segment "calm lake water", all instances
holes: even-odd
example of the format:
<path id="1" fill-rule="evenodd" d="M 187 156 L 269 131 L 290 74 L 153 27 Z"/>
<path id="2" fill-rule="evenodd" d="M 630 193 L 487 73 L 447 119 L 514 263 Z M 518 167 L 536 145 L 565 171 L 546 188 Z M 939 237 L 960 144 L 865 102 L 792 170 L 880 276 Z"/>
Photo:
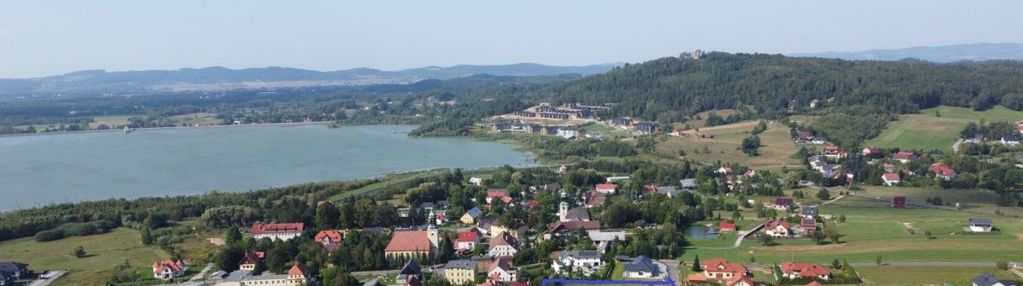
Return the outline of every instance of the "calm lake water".
<path id="1" fill-rule="evenodd" d="M 415 126 L 393 125 L 348 127 L 332 129 L 322 125 L 298 126 L 257 126 L 217 128 L 146 130 L 126 134 L 119 132 L 86 133 L 9 137 L 0 137 L 0 205 L 0 210 L 10 210 L 54 203 L 113 198 L 199 194 L 209 191 L 242 191 L 307 182 L 372 177 L 396 172 L 448 167 L 469 169 L 504 165 L 521 166 L 534 165 L 531 155 L 513 150 L 511 145 L 454 138 L 413 138 L 405 135 Z"/>
<path id="2" fill-rule="evenodd" d="M 686 237 L 696 239 L 701 239 L 714 238 L 718 237 L 718 234 L 714 232 L 713 228 L 703 225 L 692 225 L 686 228 L 685 233 Z"/>

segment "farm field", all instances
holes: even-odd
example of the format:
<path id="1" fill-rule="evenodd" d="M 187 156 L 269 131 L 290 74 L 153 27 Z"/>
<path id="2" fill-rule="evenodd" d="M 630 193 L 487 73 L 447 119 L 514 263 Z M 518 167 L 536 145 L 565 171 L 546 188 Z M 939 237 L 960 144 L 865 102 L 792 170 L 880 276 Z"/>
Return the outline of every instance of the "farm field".
<path id="1" fill-rule="evenodd" d="M 690 135 L 679 137 L 670 137 L 656 146 L 657 153 L 663 157 L 677 158 L 679 150 L 685 151 L 688 158 L 705 162 L 712 162 L 717 161 L 739 163 L 757 169 L 780 169 L 784 166 L 793 167 L 803 166 L 800 161 L 791 158 L 800 149 L 791 139 L 788 128 L 783 124 L 775 122 L 769 124 L 768 129 L 759 135 L 763 146 L 759 148 L 760 155 L 752 157 L 746 155 L 739 150 L 742 140 L 748 136 L 750 131 L 757 125 L 757 121 L 748 121 L 739 123 L 698 129 L 700 134 L 713 135 L 715 138 L 700 138 Z"/>
<path id="2" fill-rule="evenodd" d="M 719 257 L 745 262 L 755 261 L 759 263 L 775 263 L 793 259 L 801 261 L 826 263 L 834 259 L 845 259 L 851 262 L 874 262 L 879 255 L 885 262 L 900 261 L 974 261 L 990 262 L 1018 260 L 1023 254 L 1023 249 L 1017 247 L 1023 240 L 1023 222 L 1016 218 L 991 217 L 1000 231 L 988 234 L 966 234 L 960 233 L 969 218 L 979 216 L 974 213 L 940 209 L 893 209 L 885 207 L 886 203 L 858 197 L 848 197 L 820 208 L 822 215 L 846 215 L 846 223 L 830 222 L 837 225 L 838 232 L 843 235 L 839 244 L 814 245 L 809 239 L 777 239 L 778 245 L 765 247 L 756 239 L 745 240 L 740 248 L 721 247 L 724 242 L 691 239 L 692 249 L 683 255 L 683 261 L 692 261 L 694 254 L 704 259 Z M 757 221 L 753 214 L 747 212 L 742 215 L 747 219 L 739 222 L 740 229 L 747 229 Z M 928 239 L 925 234 L 930 231 L 934 239 Z"/>
<path id="3" fill-rule="evenodd" d="M 613 127 L 603 123 L 594 122 L 581 125 L 580 127 L 585 130 L 589 132 L 596 132 L 612 138 L 632 136 L 631 135 L 628 130 L 624 130 Z"/>
<path id="4" fill-rule="evenodd" d="M 113 266 L 121 265 L 127 262 L 136 268 L 147 270 L 152 263 L 156 261 L 169 258 L 168 254 L 157 247 L 142 245 L 139 232 L 129 228 L 118 228 L 108 233 L 79 237 L 71 237 L 55 241 L 45 242 L 37 242 L 31 237 L 8 241 L 0 243 L 0 258 L 27 263 L 35 271 L 67 269 L 69 273 L 58 280 L 54 285 L 103 285 L 113 272 Z M 78 246 L 83 246 L 87 253 L 87 257 L 77 258 L 72 255 L 72 250 Z"/>
<path id="5" fill-rule="evenodd" d="M 93 118 L 94 121 L 89 124 L 89 129 L 95 129 L 101 124 L 105 124 L 111 128 L 117 128 L 117 126 L 121 126 L 129 124 L 129 118 L 134 117 L 131 115 L 109 115 L 107 116 L 98 116 Z"/>
<path id="6" fill-rule="evenodd" d="M 974 111 L 968 108 L 942 106 L 940 107 L 921 110 L 919 114 L 909 114 L 899 115 L 899 120 L 889 123 L 887 128 L 878 136 L 865 142 L 864 145 L 891 148 L 915 149 L 928 151 L 933 150 L 940 150 L 948 152 L 952 150 L 952 145 L 968 123 L 983 120 L 990 122 L 995 121 L 1016 121 L 1023 120 L 1023 112 L 1014 111 L 1000 105 L 982 112 Z"/>
<path id="7" fill-rule="evenodd" d="M 855 269 L 863 276 L 865 286 L 866 285 L 942 285 L 945 283 L 951 283 L 957 286 L 968 286 L 972 285 L 971 280 L 976 276 L 982 273 L 987 272 L 993 273 L 998 277 L 1004 279 L 1014 278 L 1015 276 L 1006 271 L 1002 271 L 992 267 L 928 267 L 882 266 L 872 266 L 866 267 L 862 266 Z"/>
<path id="8" fill-rule="evenodd" d="M 184 114 L 169 117 L 180 125 L 187 126 L 192 126 L 196 124 L 203 126 L 210 125 L 217 125 L 223 122 L 221 120 L 216 118 L 216 114 L 210 113 L 192 113 L 188 114 Z"/>

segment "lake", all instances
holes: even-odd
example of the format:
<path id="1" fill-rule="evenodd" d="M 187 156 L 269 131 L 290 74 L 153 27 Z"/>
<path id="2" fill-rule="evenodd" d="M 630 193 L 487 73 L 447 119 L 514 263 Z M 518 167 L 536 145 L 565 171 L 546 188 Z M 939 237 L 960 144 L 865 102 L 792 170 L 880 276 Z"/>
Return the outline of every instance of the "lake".
<path id="1" fill-rule="evenodd" d="M 0 138 L 0 210 L 10 210 L 56 203 L 115 198 L 200 194 L 213 190 L 235 192 L 308 182 L 374 177 L 390 173 L 438 168 L 459 168 L 470 169 L 508 165 L 519 167 L 535 165 L 532 155 L 517 151 L 511 145 L 458 138 L 414 138 L 405 135 L 415 126 L 399 125 L 356 126 L 330 129 L 323 125 L 282 126 L 278 125 L 212 128 L 181 128 L 137 131 L 132 133 L 114 132 L 76 133 L 5 137 Z"/>

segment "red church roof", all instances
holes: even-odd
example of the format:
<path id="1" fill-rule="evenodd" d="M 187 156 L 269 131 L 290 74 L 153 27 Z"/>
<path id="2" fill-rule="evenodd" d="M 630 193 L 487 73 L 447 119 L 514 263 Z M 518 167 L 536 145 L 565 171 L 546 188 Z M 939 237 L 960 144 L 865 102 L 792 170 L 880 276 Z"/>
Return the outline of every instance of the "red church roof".
<path id="1" fill-rule="evenodd" d="M 395 231 L 389 243 L 386 247 L 384 252 L 395 252 L 418 251 L 429 251 L 431 248 L 431 244 L 428 238 L 426 231 Z"/>

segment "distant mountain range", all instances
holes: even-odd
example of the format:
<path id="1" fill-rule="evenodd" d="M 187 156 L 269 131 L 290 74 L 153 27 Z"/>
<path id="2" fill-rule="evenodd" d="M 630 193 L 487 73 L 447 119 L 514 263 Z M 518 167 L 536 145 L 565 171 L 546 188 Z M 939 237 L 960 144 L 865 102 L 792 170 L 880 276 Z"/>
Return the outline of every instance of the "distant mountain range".
<path id="1" fill-rule="evenodd" d="M 837 58 L 851 60 L 898 60 L 911 58 L 940 63 L 947 63 L 961 61 L 974 61 L 997 60 L 1023 60 L 1023 44 L 1015 43 L 978 43 L 974 44 L 966 44 L 939 46 L 926 46 L 897 49 L 878 49 L 862 51 L 846 52 L 799 53 L 789 54 L 789 56 L 806 57 Z"/>
<path id="2" fill-rule="evenodd" d="M 282 67 L 231 69 L 220 67 L 211 67 L 196 69 L 129 71 L 109 72 L 101 70 L 89 70 L 48 77 L 24 79 L 0 79 L 0 96 L 39 96 L 54 95 L 119 94 L 159 90 L 172 91 L 179 90 L 215 90 L 259 88 L 323 86 L 344 86 L 409 83 L 429 79 L 443 80 L 484 74 L 498 76 L 517 76 L 524 77 L 566 75 L 579 75 L 583 76 L 606 72 L 619 64 L 607 64 L 580 66 L 552 66 L 529 63 L 506 65 L 459 65 L 448 67 L 427 67 L 393 71 L 385 71 L 368 68 L 361 68 L 326 72 Z"/>

